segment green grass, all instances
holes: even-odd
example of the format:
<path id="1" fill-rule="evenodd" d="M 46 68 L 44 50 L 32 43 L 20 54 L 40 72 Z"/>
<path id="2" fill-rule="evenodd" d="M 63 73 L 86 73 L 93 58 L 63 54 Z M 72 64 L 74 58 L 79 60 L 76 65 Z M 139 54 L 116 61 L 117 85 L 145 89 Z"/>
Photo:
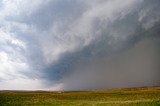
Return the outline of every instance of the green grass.
<path id="1" fill-rule="evenodd" d="M 140 88 L 132 88 L 118 89 L 104 90 L 84 91 L 75 91 L 55 92 L 35 91 L 34 92 L 30 91 L 25 92 L 23 91 L 0 91 L 0 106 L 160 106 L 160 87 L 142 87 Z"/>

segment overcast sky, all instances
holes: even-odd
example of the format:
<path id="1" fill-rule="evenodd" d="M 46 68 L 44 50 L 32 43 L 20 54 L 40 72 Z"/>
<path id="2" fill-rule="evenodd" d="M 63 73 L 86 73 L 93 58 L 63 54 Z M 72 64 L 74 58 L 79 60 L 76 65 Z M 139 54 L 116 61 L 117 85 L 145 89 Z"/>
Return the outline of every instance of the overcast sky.
<path id="1" fill-rule="evenodd" d="M 159 71 L 160 65 L 160 6 L 160 0 L 44 0 L 0 0 L 0 89 L 32 90 L 36 90 L 40 89 L 45 90 L 65 90 L 98 89 L 102 89 L 119 87 L 148 86 L 160 85 Z"/>

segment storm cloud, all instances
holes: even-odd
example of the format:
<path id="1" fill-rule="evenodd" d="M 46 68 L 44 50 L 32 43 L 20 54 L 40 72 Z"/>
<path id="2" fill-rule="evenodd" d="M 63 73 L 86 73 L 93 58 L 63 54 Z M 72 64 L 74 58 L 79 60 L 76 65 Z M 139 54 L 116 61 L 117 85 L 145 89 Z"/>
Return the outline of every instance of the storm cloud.
<path id="1" fill-rule="evenodd" d="M 160 84 L 159 73 L 160 59 L 159 55 L 160 37 L 159 38 L 160 30 L 160 0 L 81 0 L 33 0 L 2 0 L 0 3 L 0 78 L 0 89 L 28 89 L 32 90 L 37 89 L 65 90 L 98 89 L 102 89 L 118 87 L 145 86 L 152 86 Z"/>

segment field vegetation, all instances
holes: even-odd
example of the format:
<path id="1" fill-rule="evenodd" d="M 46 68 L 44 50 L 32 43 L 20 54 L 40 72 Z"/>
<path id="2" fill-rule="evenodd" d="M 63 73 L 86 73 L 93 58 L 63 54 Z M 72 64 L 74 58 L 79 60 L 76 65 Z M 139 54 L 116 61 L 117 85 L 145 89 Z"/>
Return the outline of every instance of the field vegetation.
<path id="1" fill-rule="evenodd" d="M 61 92 L 45 91 L 0 91 L 0 106 L 160 106 L 160 87 L 143 87 L 139 88 L 129 88 L 104 90 L 98 90 L 78 91 L 65 91 Z"/>

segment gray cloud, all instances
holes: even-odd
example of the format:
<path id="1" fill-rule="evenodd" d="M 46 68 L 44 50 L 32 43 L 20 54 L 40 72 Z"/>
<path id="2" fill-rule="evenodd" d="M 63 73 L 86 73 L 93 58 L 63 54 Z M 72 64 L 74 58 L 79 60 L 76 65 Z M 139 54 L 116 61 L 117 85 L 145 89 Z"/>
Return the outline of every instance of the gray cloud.
<path id="1" fill-rule="evenodd" d="M 91 61 L 81 60 L 81 61 L 77 63 L 76 67 L 74 68 L 74 72 L 67 76 L 63 79 L 64 87 L 64 89 L 72 90 L 75 89 L 79 90 L 82 89 L 101 89 L 119 87 L 129 87 L 138 86 L 159 85 L 160 83 L 159 74 L 159 58 L 160 60 L 159 51 L 159 39 L 160 41 L 159 37 L 152 40 L 147 38 L 143 40 L 135 44 L 135 45 L 128 49 L 115 54 L 109 55 L 107 54 L 102 57 L 95 57 L 90 60 Z"/>
<path id="2" fill-rule="evenodd" d="M 0 61 L 3 65 L 0 69 L 0 78 L 3 85 L 1 89 L 18 89 L 13 87 L 6 88 L 7 83 L 10 83 L 11 79 L 17 81 L 17 80 L 24 81 L 33 81 L 34 85 L 33 89 L 45 89 L 49 87 L 53 90 L 55 85 L 57 89 L 91 89 L 100 88 L 121 87 L 147 85 L 159 85 L 159 80 L 156 73 L 159 73 L 156 67 L 159 60 L 158 55 L 159 51 L 158 46 L 159 44 L 151 40 L 159 37 L 159 26 L 160 16 L 159 12 L 160 8 L 159 6 L 160 2 L 157 0 L 152 1 L 148 0 L 97 0 L 90 1 L 80 0 L 46 0 L 45 2 L 41 0 L 35 0 L 32 4 L 30 0 L 24 1 L 15 0 L 16 2 L 9 0 L 7 1 L 3 0 L 0 4 L 0 22 L 1 20 L 0 29 Z M 152 62 L 146 63 L 146 55 L 150 55 L 147 59 Z M 19 89 L 29 89 L 27 88 L 23 88 L 21 84 L 19 84 Z M 8 69 L 5 69 L 7 65 L 12 66 Z M 142 56 L 142 61 L 139 61 L 139 56 Z M 115 82 L 113 80 L 114 76 L 116 76 Z M 147 52 L 142 52 L 141 49 L 143 49 Z M 145 49 L 149 45 L 148 51 Z M 154 66 L 150 64 L 155 62 Z M 140 78 L 143 73 L 144 77 Z M 134 79 L 136 75 L 138 79 Z M 123 61 L 124 57 L 127 60 Z M 150 74 L 152 68 L 152 75 Z M 143 68 L 146 64 L 147 67 Z M 159 43 L 159 40 L 155 41 Z M 158 59 L 154 59 L 156 56 Z"/>

